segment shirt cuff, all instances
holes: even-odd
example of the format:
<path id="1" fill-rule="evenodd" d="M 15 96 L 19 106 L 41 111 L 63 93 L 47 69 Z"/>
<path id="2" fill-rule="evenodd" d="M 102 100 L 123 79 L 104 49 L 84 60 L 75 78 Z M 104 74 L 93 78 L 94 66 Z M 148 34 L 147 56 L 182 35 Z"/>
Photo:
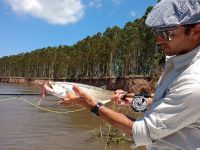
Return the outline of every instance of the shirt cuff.
<path id="1" fill-rule="evenodd" d="M 137 147 L 139 146 L 148 145 L 152 143 L 152 141 L 149 134 L 148 128 L 147 128 L 144 120 L 143 118 L 141 119 L 137 119 L 134 123 L 132 127 L 133 138 L 135 142 L 135 146 Z"/>

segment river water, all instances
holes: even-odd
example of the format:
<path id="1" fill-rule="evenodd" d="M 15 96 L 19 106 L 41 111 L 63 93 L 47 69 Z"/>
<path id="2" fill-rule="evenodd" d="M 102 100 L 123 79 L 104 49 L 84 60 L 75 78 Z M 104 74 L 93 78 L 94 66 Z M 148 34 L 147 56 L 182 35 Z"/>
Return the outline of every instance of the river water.
<path id="1" fill-rule="evenodd" d="M 66 107 L 59 105 L 56 99 L 58 98 L 51 96 L 46 96 L 40 105 L 40 108 L 35 107 L 35 106 L 41 97 L 40 95 L 24 96 L 26 95 L 20 96 L 5 96 L 1 94 L 5 93 L 10 94 L 23 93 L 21 94 L 30 93 L 39 93 L 40 89 L 35 87 L 23 85 L 11 84 L 0 83 L 0 144 L 0 150 L 95 150 L 100 150 L 104 149 L 113 150 L 129 150 L 132 142 L 125 142 L 118 144 L 110 144 L 106 147 L 106 138 L 101 138 L 92 132 L 100 127 L 100 124 L 104 123 L 101 119 L 93 115 L 87 110 L 81 110 L 77 107 Z M 104 92 L 98 92 L 98 96 L 104 98 L 105 95 Z"/>

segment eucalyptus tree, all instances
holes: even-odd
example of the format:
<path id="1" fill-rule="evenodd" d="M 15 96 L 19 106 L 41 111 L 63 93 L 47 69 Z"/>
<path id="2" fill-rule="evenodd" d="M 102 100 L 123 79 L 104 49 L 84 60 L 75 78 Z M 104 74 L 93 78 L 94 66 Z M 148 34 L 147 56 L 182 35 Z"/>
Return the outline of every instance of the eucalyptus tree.
<path id="1" fill-rule="evenodd" d="M 54 73 L 53 78 L 56 79 L 66 78 L 68 76 L 68 72 L 70 67 L 69 63 L 71 63 L 69 62 L 74 60 L 71 60 L 70 52 L 71 48 L 72 47 L 66 46 L 64 46 L 60 45 L 55 51 L 55 56 L 54 69 Z"/>
<path id="2" fill-rule="evenodd" d="M 121 30 L 119 27 L 115 26 L 112 28 L 107 28 L 105 32 L 103 33 L 104 45 L 105 50 L 104 48 L 104 50 L 106 54 L 105 57 L 107 57 L 107 59 L 105 63 L 106 63 L 108 71 L 107 69 L 107 75 L 110 77 L 115 77 L 116 62 L 115 62 L 118 52 L 120 49 Z"/>
<path id="3" fill-rule="evenodd" d="M 103 44 L 103 34 L 99 32 L 97 34 L 93 36 L 92 41 L 91 48 L 92 48 L 94 52 L 93 63 L 94 63 L 93 66 L 94 70 L 92 71 L 94 71 L 94 75 L 95 77 L 99 77 L 100 78 L 104 76 L 105 70 L 104 71 L 105 63 L 105 54 L 104 49 L 105 51 Z"/>
<path id="4" fill-rule="evenodd" d="M 137 23 L 136 25 L 135 21 L 133 22 L 128 22 L 123 29 L 122 36 L 122 45 L 121 68 L 121 75 L 124 76 L 138 73 L 135 70 L 137 63 L 136 65 L 137 58 L 138 60 L 137 53 L 137 44 L 141 42 L 139 39 L 139 35 Z"/>

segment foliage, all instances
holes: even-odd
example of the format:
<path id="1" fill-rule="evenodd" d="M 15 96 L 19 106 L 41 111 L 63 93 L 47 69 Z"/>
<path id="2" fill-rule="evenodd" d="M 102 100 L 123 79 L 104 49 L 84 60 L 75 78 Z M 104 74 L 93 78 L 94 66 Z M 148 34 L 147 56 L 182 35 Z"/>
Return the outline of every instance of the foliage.
<path id="1" fill-rule="evenodd" d="M 110 144 L 120 144 L 120 143 L 132 141 L 131 137 L 128 136 L 124 133 L 123 133 L 117 129 L 112 127 L 110 124 L 106 123 L 103 123 L 105 124 L 99 126 L 99 128 L 95 128 L 95 129 L 91 131 L 92 135 L 98 140 L 102 139 L 106 140 L 104 141 L 106 146 Z"/>
<path id="2" fill-rule="evenodd" d="M 104 33 L 98 33 L 92 36 L 89 36 L 73 45 L 74 46 L 65 46 L 61 45 L 57 47 L 49 47 L 35 50 L 28 53 L 21 53 L 17 55 L 7 56 L 0 58 L 0 77 L 11 77 L 46 78 L 62 79 L 63 78 L 91 78 L 114 77 L 122 77 L 132 75 L 144 75 L 151 76 L 163 63 L 163 54 L 159 51 L 154 49 L 156 48 L 154 35 L 150 29 L 145 24 L 145 18 L 152 8 L 153 7 L 148 7 L 143 17 L 132 22 L 129 22 L 125 24 L 124 28 L 120 28 L 116 26 L 107 28 Z"/>

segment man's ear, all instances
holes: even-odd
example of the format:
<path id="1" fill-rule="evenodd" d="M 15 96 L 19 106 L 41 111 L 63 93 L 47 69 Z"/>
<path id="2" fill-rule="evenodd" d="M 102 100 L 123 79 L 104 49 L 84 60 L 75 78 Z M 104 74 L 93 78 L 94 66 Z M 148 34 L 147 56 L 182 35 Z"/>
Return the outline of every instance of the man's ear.
<path id="1" fill-rule="evenodd" d="M 200 39 L 200 24 L 199 22 L 196 26 L 195 24 L 195 28 L 194 26 L 191 31 L 191 36 L 192 34 L 193 39 Z"/>

